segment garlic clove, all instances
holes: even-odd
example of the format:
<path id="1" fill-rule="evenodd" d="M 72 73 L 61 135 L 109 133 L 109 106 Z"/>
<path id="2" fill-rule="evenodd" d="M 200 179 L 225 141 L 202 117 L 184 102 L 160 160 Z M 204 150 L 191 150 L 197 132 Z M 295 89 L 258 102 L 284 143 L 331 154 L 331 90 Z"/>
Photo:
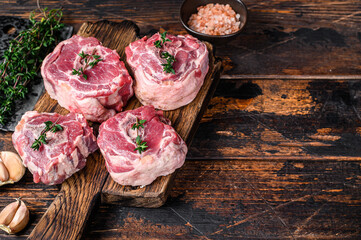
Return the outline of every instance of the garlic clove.
<path id="1" fill-rule="evenodd" d="M 17 201 L 10 204 L 6 207 L 0 212 L 0 228 L 9 234 L 14 234 L 24 229 L 27 224 L 29 220 L 29 211 L 24 202 L 19 199 L 18 197 Z"/>
<path id="2" fill-rule="evenodd" d="M 0 157 L 7 170 L 9 174 L 9 178 L 8 181 L 4 181 L 6 182 L 0 180 L 0 186 L 4 184 L 17 182 L 24 176 L 25 172 L 25 168 L 19 155 L 13 152 L 5 151 L 4 151 L 0 153 Z"/>
<path id="3" fill-rule="evenodd" d="M 9 227 L 11 231 L 10 234 L 13 234 L 18 232 L 25 228 L 29 221 L 29 211 L 24 202 L 22 201 L 20 201 L 21 203 L 14 217 L 8 227 Z"/>
<path id="4" fill-rule="evenodd" d="M 7 169 L 2 161 L 0 161 L 0 182 L 6 182 L 9 178 L 9 174 L 7 170 Z"/>
<path id="5" fill-rule="evenodd" d="M 16 213 L 16 212 L 20 205 L 20 201 L 18 199 L 17 201 L 10 204 L 5 207 L 0 213 L 0 226 L 3 225 L 7 226 L 7 224 L 8 226 L 14 217 Z"/>

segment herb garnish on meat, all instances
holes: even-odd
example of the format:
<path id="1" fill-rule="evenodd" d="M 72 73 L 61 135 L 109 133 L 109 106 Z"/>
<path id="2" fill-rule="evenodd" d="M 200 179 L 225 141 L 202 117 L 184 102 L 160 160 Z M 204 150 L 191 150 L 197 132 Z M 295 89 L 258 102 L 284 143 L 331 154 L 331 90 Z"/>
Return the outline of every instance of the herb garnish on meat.
<path id="1" fill-rule="evenodd" d="M 50 131 L 54 133 L 58 132 L 63 130 L 63 127 L 61 125 L 54 123 L 51 121 L 47 121 L 43 123 L 46 125 L 44 129 L 41 133 L 39 137 L 34 141 L 31 147 L 34 150 L 39 150 L 40 146 L 43 144 L 47 144 L 46 134 L 49 130 Z"/>
<path id="2" fill-rule="evenodd" d="M 170 73 L 175 74 L 175 72 L 173 68 L 173 64 L 175 61 L 175 57 L 170 54 L 169 52 L 164 51 L 160 53 L 161 58 L 166 59 L 167 63 L 161 64 L 163 67 L 163 71 L 167 73 Z M 160 48 L 162 48 L 165 42 L 169 41 L 170 42 L 172 41 L 166 37 L 167 31 L 166 31 L 160 34 L 162 39 L 154 42 L 155 47 Z"/>
<path id="3" fill-rule="evenodd" d="M 149 147 L 145 144 L 147 144 L 147 142 L 142 141 L 139 135 L 139 133 L 138 131 L 140 127 L 143 128 L 144 128 L 144 126 L 143 124 L 147 121 L 145 120 L 139 120 L 139 122 L 137 117 L 136 121 L 137 122 L 133 124 L 132 128 L 133 130 L 137 129 L 137 135 L 136 140 L 137 148 L 134 149 L 134 151 L 137 151 L 138 149 L 139 154 L 140 154 L 145 151 Z"/>
<path id="4" fill-rule="evenodd" d="M 83 78 L 87 80 L 87 76 L 84 72 L 87 68 L 89 66 L 92 68 L 96 66 L 98 63 L 99 62 L 103 60 L 104 59 L 101 59 L 99 55 L 96 55 L 94 54 L 95 50 L 94 48 L 92 55 L 87 54 L 82 51 L 82 52 L 78 54 L 82 59 L 85 63 L 84 69 L 83 67 L 82 67 L 77 70 L 73 68 L 72 73 L 72 75 L 76 75 L 83 76 Z M 94 59 L 93 60 L 93 61 L 90 60 Z"/>
<path id="5" fill-rule="evenodd" d="M 55 44 L 60 36 L 60 31 L 64 25 L 60 23 L 62 16 L 62 11 L 59 9 L 48 10 L 39 8 L 40 13 L 36 15 L 35 11 L 32 12 L 29 17 L 31 24 L 30 28 L 19 33 L 19 34 L 14 40 L 10 41 L 10 47 L 3 53 L 4 60 L 0 65 L 0 124 L 3 125 L 8 122 L 14 110 L 16 100 L 24 99 L 28 91 L 28 84 L 36 78 L 39 69 L 44 58 L 48 52 Z M 39 17 L 42 17 L 40 21 L 34 20 Z"/>
<path id="6" fill-rule="evenodd" d="M 155 47 L 160 48 L 162 47 L 164 43 L 168 41 L 171 42 L 171 40 L 167 38 L 166 37 L 167 31 L 165 31 L 159 35 L 161 35 L 161 40 L 158 40 L 154 42 Z"/>
<path id="7" fill-rule="evenodd" d="M 141 141 L 141 140 L 140 136 L 137 136 L 136 140 L 137 148 L 134 149 L 134 151 L 137 151 L 138 150 L 141 155 L 142 151 L 146 151 L 146 148 L 148 148 L 147 144 L 146 146 L 147 142 L 145 142 Z"/>
<path id="8" fill-rule="evenodd" d="M 161 58 L 162 58 L 166 59 L 167 63 L 166 64 L 162 64 L 163 68 L 163 70 L 167 73 L 171 73 L 175 74 L 175 72 L 173 68 L 173 66 L 172 66 L 175 61 L 175 60 L 174 56 L 173 56 L 167 52 L 162 52 L 161 54 Z"/>

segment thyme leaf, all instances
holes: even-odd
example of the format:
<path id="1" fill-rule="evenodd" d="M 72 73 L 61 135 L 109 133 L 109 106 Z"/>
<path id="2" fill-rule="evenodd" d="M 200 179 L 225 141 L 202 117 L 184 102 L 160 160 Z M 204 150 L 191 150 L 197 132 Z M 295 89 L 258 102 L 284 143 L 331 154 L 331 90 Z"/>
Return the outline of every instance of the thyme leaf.
<path id="1" fill-rule="evenodd" d="M 173 67 L 173 63 L 176 61 L 174 56 L 173 56 L 167 52 L 161 52 L 161 58 L 166 59 L 167 63 L 163 64 L 161 64 L 163 67 L 163 71 L 167 73 L 170 73 L 175 74 L 175 71 Z"/>
<path id="2" fill-rule="evenodd" d="M 175 62 L 175 57 L 170 54 L 169 52 L 165 51 L 164 51 L 160 53 L 161 58 L 166 59 L 167 63 L 161 64 L 163 67 L 163 71 L 167 73 L 170 73 L 175 74 L 175 71 L 173 67 L 173 63 Z M 164 31 L 164 32 L 160 34 L 161 38 L 161 40 L 158 40 L 154 42 L 155 47 L 160 48 L 162 48 L 165 43 L 169 41 L 170 42 L 172 41 L 166 37 L 167 31 Z"/>
<path id="3" fill-rule="evenodd" d="M 82 59 L 85 63 L 84 69 L 83 67 L 81 67 L 77 70 L 73 68 L 72 71 L 72 75 L 84 76 L 83 77 L 86 81 L 88 77 L 87 76 L 84 72 L 87 68 L 89 65 L 91 69 L 95 67 L 98 63 L 99 62 L 103 60 L 104 59 L 101 59 L 99 55 L 95 55 L 94 53 L 95 51 L 95 48 L 92 55 L 87 54 L 82 51 L 82 52 L 78 54 Z M 91 61 L 92 60 L 94 61 Z"/>
<path id="4" fill-rule="evenodd" d="M 147 144 L 147 142 L 142 142 L 144 141 L 139 140 L 139 142 L 137 142 L 137 148 L 134 149 L 134 151 L 138 151 L 139 153 L 140 154 L 145 151 L 147 151 L 145 150 L 149 147 L 145 144 Z M 137 139 L 139 137 L 138 135 Z"/>
<path id="5" fill-rule="evenodd" d="M 164 45 L 165 42 L 171 42 L 171 40 L 167 38 L 166 37 L 167 31 L 164 31 L 164 32 L 160 34 L 161 38 L 161 40 L 158 40 L 154 42 L 155 47 L 160 48 Z"/>
<path id="6" fill-rule="evenodd" d="M 135 130 L 136 128 L 137 133 L 136 142 L 137 148 L 134 149 L 134 151 L 138 151 L 140 155 L 144 150 L 145 152 L 148 147 L 146 144 L 148 143 L 143 141 L 142 141 L 140 136 L 139 135 L 139 128 L 144 128 L 144 126 L 143 124 L 147 121 L 145 120 L 139 120 L 139 122 L 137 117 L 136 121 L 137 122 L 133 124 L 132 129 Z"/>
<path id="7" fill-rule="evenodd" d="M 64 130 L 62 129 L 64 128 L 60 125 L 55 123 L 59 120 L 57 120 L 54 124 L 52 121 L 48 121 L 44 122 L 45 126 L 44 130 L 43 130 L 38 138 L 34 140 L 34 141 L 31 147 L 35 152 L 35 150 L 37 151 L 39 150 L 41 145 L 43 144 L 47 144 L 46 134 L 49 130 L 50 131 L 54 133 Z"/>

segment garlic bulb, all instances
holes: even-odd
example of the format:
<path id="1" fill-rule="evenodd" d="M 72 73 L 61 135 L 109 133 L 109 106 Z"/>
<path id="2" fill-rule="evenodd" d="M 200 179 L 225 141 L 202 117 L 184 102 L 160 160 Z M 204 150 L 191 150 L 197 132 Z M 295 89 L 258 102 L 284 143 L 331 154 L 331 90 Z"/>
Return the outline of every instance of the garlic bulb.
<path id="1" fill-rule="evenodd" d="M 24 229 L 27 224 L 29 220 L 29 211 L 24 202 L 20 200 L 20 198 L 19 197 L 16 201 L 6 206 L 0 213 L 0 229 L 5 231 L 10 234 L 14 234 Z"/>
<path id="2" fill-rule="evenodd" d="M 17 182 L 24 176 L 25 172 L 25 168 L 19 155 L 13 152 L 6 151 L 2 151 L 1 153 L 0 151 L 0 186 L 7 184 L 11 184 L 15 182 Z"/>

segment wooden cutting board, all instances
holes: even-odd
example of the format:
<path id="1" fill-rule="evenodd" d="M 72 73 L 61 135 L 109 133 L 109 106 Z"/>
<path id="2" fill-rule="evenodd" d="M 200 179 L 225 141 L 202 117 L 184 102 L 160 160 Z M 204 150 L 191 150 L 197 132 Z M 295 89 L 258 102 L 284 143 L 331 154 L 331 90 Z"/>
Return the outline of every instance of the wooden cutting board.
<path id="1" fill-rule="evenodd" d="M 166 200 L 174 178 L 176 173 L 170 175 L 157 178 L 153 183 L 143 188 L 127 186 L 122 186 L 114 182 L 109 175 L 105 166 L 104 160 L 99 150 L 88 157 L 86 167 L 65 181 L 62 185 L 59 193 L 44 215 L 34 229 L 28 239 L 79 239 L 85 226 L 87 220 L 96 202 L 100 196 L 103 202 L 139 207 L 158 207 L 164 204 Z M 210 99 L 214 92 L 219 80 L 221 68 L 221 62 L 214 57 L 212 45 L 206 43 L 209 50 L 210 67 L 203 86 L 193 102 L 179 109 L 171 111 L 165 111 L 164 115 L 171 120 L 172 125 L 189 146 L 192 138 L 198 126 L 199 122 Z M 126 62 L 125 51 L 125 47 L 130 43 L 138 39 L 139 29 L 132 21 L 124 21 L 120 23 L 115 23 L 107 21 L 101 21 L 96 23 L 84 23 L 77 34 L 86 37 L 92 36 L 97 38 L 108 48 L 117 50 L 120 56 L 122 61 Z M 39 100 L 35 107 L 38 112 L 56 112 L 62 114 L 68 114 L 67 110 L 61 107 L 45 93 Z M 138 100 L 134 97 L 129 102 L 125 110 L 135 109 L 141 106 Z M 96 130 L 99 125 L 93 123 L 93 126 Z"/>

